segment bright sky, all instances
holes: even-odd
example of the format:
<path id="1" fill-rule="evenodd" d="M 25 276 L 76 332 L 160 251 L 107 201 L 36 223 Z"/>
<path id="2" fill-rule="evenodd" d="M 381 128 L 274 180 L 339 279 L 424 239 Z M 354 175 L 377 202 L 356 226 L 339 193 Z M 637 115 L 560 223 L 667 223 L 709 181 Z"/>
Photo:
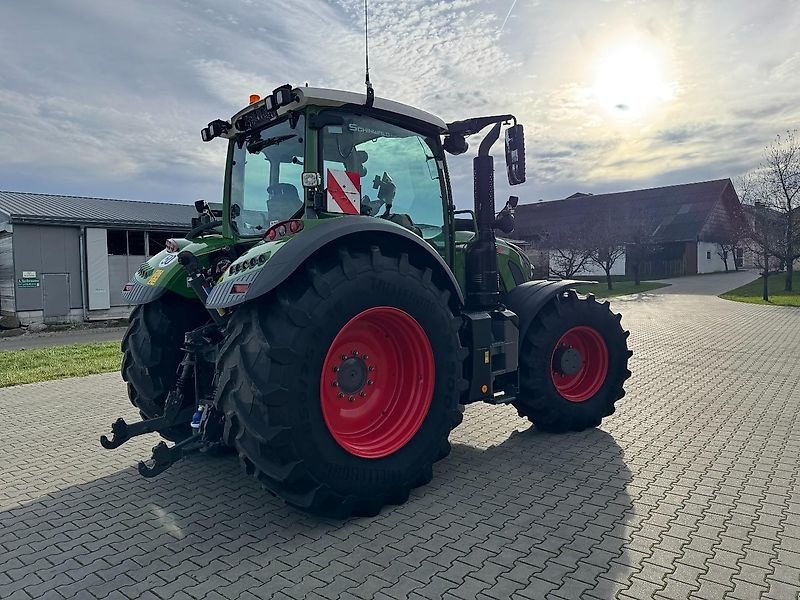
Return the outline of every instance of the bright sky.
<path id="1" fill-rule="evenodd" d="M 656 1 L 614 0 L 371 0 L 371 72 L 377 94 L 421 107 L 450 120 L 495 113 L 514 112 L 526 127 L 528 182 L 514 189 L 523 202 L 560 198 L 577 191 L 596 193 L 735 176 L 756 165 L 764 147 L 777 133 L 800 124 L 800 2 L 781 0 Z M 229 117 L 246 103 L 250 93 L 265 93 L 284 83 L 363 90 L 363 29 L 361 0 L 237 0 L 19 0 L 3 3 L 0 25 L 0 189 L 185 202 L 220 199 L 225 143 L 202 144 L 199 131 L 210 120 Z M 451 161 L 459 206 L 471 205 L 471 154 Z M 499 143 L 496 148 L 497 168 L 502 168 Z"/>

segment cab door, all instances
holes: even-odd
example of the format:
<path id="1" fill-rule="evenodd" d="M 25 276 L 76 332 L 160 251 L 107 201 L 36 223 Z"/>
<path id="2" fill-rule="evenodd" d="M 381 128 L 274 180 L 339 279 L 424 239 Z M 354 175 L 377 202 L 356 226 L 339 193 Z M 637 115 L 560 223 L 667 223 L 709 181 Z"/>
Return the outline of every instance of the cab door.
<path id="1" fill-rule="evenodd" d="M 339 112 L 342 121 L 321 128 L 322 168 L 326 213 L 354 214 L 391 220 L 411 230 L 433 246 L 451 266 L 448 226 L 444 164 L 438 137 L 425 135 L 367 115 Z"/>

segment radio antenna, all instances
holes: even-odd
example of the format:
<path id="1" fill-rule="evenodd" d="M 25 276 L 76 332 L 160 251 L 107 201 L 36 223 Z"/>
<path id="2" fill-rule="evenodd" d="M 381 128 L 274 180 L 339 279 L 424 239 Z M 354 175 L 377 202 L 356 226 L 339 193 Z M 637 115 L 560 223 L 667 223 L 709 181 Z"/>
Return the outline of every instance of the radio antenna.
<path id="1" fill-rule="evenodd" d="M 373 87 L 370 81 L 369 70 L 369 49 L 368 26 L 368 0 L 364 0 L 364 17 L 365 39 L 365 74 L 366 96 L 366 106 L 371 107 L 374 102 L 374 92 Z"/>

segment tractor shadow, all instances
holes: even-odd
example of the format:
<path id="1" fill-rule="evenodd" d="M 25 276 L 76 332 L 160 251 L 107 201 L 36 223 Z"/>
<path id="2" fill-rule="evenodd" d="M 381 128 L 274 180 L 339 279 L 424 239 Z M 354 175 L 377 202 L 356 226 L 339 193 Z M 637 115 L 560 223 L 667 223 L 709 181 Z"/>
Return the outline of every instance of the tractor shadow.
<path id="1" fill-rule="evenodd" d="M 521 431 L 515 431 L 499 444 L 482 449 L 472 444 L 455 443 L 449 459 L 441 464 L 430 487 L 422 489 L 421 497 L 441 495 L 440 502 L 451 503 L 454 494 L 461 499 L 452 509 L 484 515 L 494 512 L 486 521 L 497 525 L 490 538 L 507 538 L 508 567 L 529 567 L 528 596 L 544 598 L 547 593 L 557 590 L 560 597 L 581 597 L 590 590 L 595 597 L 614 597 L 617 589 L 628 586 L 630 576 L 635 570 L 626 548 L 634 530 L 625 523 L 633 511 L 633 501 L 628 490 L 633 476 L 624 461 L 624 452 L 611 435 L 600 429 L 557 435 L 541 432 L 531 426 Z"/>
<path id="2" fill-rule="evenodd" d="M 5 557 L 0 569 L 0 598 L 33 572 L 40 584 L 25 590 L 35 598 L 54 588 L 66 597 L 98 596 L 116 589 L 131 598 L 158 589 L 190 570 L 187 586 L 205 582 L 213 589 L 222 588 L 233 569 L 236 581 L 250 575 L 254 585 L 326 553 L 343 556 L 342 574 L 369 557 L 377 576 L 391 568 L 397 555 L 419 553 L 423 561 L 411 570 L 435 566 L 425 562 L 436 554 L 434 546 L 458 559 L 466 577 L 485 566 L 504 572 L 521 565 L 523 572 L 568 583 L 572 571 L 623 581 L 629 574 L 624 565 L 626 535 L 623 516 L 632 508 L 626 487 L 630 479 L 621 448 L 602 430 L 553 437 L 531 429 L 510 434 L 503 442 L 485 449 L 456 441 L 451 456 L 435 465 L 433 483 L 415 490 L 407 504 L 387 508 L 377 517 L 339 521 L 318 518 L 295 510 L 261 489 L 259 484 L 242 473 L 235 457 L 190 456 L 153 480 L 140 477 L 133 466 L 89 482 L 60 489 L 36 499 L 0 510 L 0 549 Z M 481 566 L 466 556 L 484 556 Z"/>

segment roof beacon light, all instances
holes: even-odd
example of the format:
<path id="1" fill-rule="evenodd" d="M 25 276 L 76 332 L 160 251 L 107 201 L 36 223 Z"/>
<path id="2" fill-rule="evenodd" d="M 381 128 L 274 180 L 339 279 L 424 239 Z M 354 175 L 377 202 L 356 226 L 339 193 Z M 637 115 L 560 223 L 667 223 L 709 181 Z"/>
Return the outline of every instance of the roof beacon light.
<path id="1" fill-rule="evenodd" d="M 249 99 L 249 104 L 253 104 L 257 102 L 261 99 L 260 95 L 256 94 L 250 94 Z"/>

